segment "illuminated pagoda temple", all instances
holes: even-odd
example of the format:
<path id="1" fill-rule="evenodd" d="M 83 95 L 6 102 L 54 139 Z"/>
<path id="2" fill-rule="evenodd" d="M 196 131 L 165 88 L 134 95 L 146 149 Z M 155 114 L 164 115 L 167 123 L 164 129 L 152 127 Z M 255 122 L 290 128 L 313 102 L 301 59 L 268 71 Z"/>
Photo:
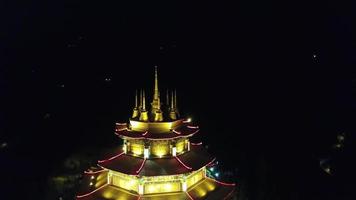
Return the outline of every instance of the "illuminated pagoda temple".
<path id="1" fill-rule="evenodd" d="M 123 145 L 117 148 L 113 153 L 102 160 L 99 160 L 96 168 L 85 171 L 80 191 L 77 196 L 77 200 L 135 200 L 139 199 L 148 200 L 171 200 L 200 200 L 205 199 L 209 200 L 232 199 L 235 192 L 235 184 L 222 182 L 208 176 L 207 169 L 216 163 L 216 159 L 210 155 L 208 153 L 201 143 L 194 143 L 190 141 L 191 137 L 198 133 L 199 127 L 193 124 L 190 119 L 181 118 L 177 106 L 177 96 L 175 91 L 167 93 L 165 103 L 161 102 L 158 84 L 158 79 L 157 68 L 155 68 L 154 92 L 151 104 L 149 109 L 147 104 L 145 91 L 136 92 L 135 100 L 135 104 L 132 115 L 128 123 L 116 123 L 116 127 L 115 134 L 123 140 Z"/>

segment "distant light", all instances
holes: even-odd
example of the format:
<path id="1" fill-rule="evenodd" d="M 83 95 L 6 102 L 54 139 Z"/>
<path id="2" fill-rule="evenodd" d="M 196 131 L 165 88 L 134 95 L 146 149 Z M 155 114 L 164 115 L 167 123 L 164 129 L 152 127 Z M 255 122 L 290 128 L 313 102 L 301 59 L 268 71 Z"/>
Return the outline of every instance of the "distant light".
<path id="1" fill-rule="evenodd" d="M 316 58 L 318 56 L 315 54 L 313 54 L 313 58 Z"/>
<path id="2" fill-rule="evenodd" d="M 214 167 L 211 167 L 210 170 L 211 171 L 213 172 L 214 171 Z"/>
<path id="3" fill-rule="evenodd" d="M 189 118 L 188 117 L 187 122 L 191 122 L 192 120 L 193 119 Z"/>
<path id="4" fill-rule="evenodd" d="M 219 177 L 219 173 L 218 172 L 214 174 L 216 175 L 214 176 Z"/>
<path id="5" fill-rule="evenodd" d="M 93 184 L 91 181 L 89 185 L 92 186 Z"/>
<path id="6" fill-rule="evenodd" d="M 94 179 L 96 177 L 92 176 L 91 175 L 91 179 Z"/>
<path id="7" fill-rule="evenodd" d="M 106 83 L 107 82 L 110 82 L 111 80 L 111 78 L 105 78 Z"/>
<path id="8" fill-rule="evenodd" d="M 7 147 L 8 144 L 5 142 L 1 144 L 1 148 L 3 148 Z"/>

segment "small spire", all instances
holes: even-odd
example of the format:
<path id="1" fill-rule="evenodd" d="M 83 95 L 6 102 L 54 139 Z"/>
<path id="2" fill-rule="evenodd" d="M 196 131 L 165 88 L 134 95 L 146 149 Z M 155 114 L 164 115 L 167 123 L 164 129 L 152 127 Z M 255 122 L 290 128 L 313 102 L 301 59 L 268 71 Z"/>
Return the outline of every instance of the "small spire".
<path id="1" fill-rule="evenodd" d="M 145 101 L 145 92 L 143 89 L 142 95 L 143 93 L 142 98 L 142 110 L 145 111 L 146 110 Z"/>
<path id="2" fill-rule="evenodd" d="M 171 95 L 171 111 L 174 111 L 174 94 L 172 90 Z"/>
<path id="3" fill-rule="evenodd" d="M 140 104 L 139 107 L 141 111 L 142 109 L 142 100 L 143 98 L 142 89 L 140 89 Z"/>
<path id="4" fill-rule="evenodd" d="M 158 99 L 159 97 L 158 81 L 158 77 L 157 66 L 155 66 L 155 79 L 154 94 L 154 99 Z"/>
<path id="5" fill-rule="evenodd" d="M 134 106 L 132 117 L 133 119 L 139 116 L 138 101 L 138 96 L 137 91 L 136 89 L 135 100 L 135 108 Z"/>
<path id="6" fill-rule="evenodd" d="M 143 89 L 142 94 L 142 108 L 140 114 L 139 120 L 142 121 L 148 121 L 148 112 L 146 111 L 145 98 L 145 92 Z"/>
<path id="7" fill-rule="evenodd" d="M 166 105 L 170 106 L 169 105 L 169 90 L 167 88 L 166 97 Z"/>
<path id="8" fill-rule="evenodd" d="M 135 98 L 135 108 L 138 108 L 138 94 L 136 89 Z"/>
<path id="9" fill-rule="evenodd" d="M 171 95 L 171 106 L 169 115 L 172 120 L 176 120 L 177 118 L 176 110 L 175 108 L 174 97 L 174 93 L 172 90 Z"/>
<path id="10" fill-rule="evenodd" d="M 177 108 L 177 94 L 175 89 L 174 94 L 174 106 L 176 110 Z"/>

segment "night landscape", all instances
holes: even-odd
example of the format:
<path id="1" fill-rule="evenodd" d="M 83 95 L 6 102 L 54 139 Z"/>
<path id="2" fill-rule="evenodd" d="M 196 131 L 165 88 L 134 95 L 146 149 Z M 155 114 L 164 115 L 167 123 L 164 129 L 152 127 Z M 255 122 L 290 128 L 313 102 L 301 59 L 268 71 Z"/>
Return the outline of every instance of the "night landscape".
<path id="1" fill-rule="evenodd" d="M 218 161 L 210 175 L 220 181 L 236 184 L 233 200 L 281 200 L 328 199 L 347 200 L 356 199 L 355 152 L 356 77 L 355 2 L 319 1 L 272 2 L 268 1 L 239 1 L 232 3 L 220 1 L 200 3 L 166 2 L 99 2 L 78 0 L 74 1 L 17 1 L 5 2 L 0 8 L 2 19 L 0 34 L 0 81 L 1 101 L 0 124 L 0 155 L 2 176 L 0 199 L 55 199 L 60 200 L 75 199 L 83 179 L 83 172 L 92 168 L 111 151 L 124 143 L 114 132 L 118 122 L 128 122 L 135 104 L 135 91 L 146 90 L 147 105 L 153 101 L 155 65 L 158 69 L 161 100 L 164 104 L 167 89 L 176 91 L 178 108 L 183 119 L 191 119 L 201 129 L 190 142 L 199 143 Z"/>

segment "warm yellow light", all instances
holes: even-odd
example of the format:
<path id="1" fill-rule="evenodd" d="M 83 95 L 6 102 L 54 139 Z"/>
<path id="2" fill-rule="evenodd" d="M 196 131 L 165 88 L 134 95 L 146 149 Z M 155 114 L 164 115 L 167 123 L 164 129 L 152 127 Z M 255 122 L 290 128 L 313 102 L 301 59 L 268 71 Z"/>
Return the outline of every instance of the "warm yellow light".
<path id="1" fill-rule="evenodd" d="M 92 181 L 95 177 L 93 176 L 91 176 Z"/>
<path id="2" fill-rule="evenodd" d="M 113 197 L 113 192 L 108 190 L 107 190 L 103 193 L 103 197 L 106 197 L 104 198 L 109 199 Z"/>
<path id="3" fill-rule="evenodd" d="M 187 139 L 180 139 L 182 140 L 178 140 L 176 144 L 176 153 L 182 153 L 185 149 L 186 143 L 188 146 L 187 141 Z"/>
<path id="4" fill-rule="evenodd" d="M 173 147 L 172 150 L 172 156 L 176 156 L 177 151 L 176 147 Z"/>
<path id="5" fill-rule="evenodd" d="M 114 185 L 118 187 L 120 187 L 127 190 L 132 190 L 138 192 L 139 187 L 139 183 L 138 179 L 134 176 L 124 174 L 115 172 L 112 176 L 112 185 Z"/>
<path id="6" fill-rule="evenodd" d="M 162 133 L 166 133 L 178 126 L 182 123 L 182 120 L 178 120 L 171 122 L 147 122 L 130 120 L 131 130 L 136 131 L 144 132 L 148 130 L 149 132 Z"/>
<path id="7" fill-rule="evenodd" d="M 145 184 L 145 189 L 144 193 L 147 194 L 159 193 L 172 192 L 176 192 L 181 191 L 180 181 L 176 181 L 174 182 L 159 182 L 149 183 Z"/>
<path id="8" fill-rule="evenodd" d="M 135 155 L 140 155 L 144 154 L 144 144 L 139 142 L 133 141 L 130 142 L 130 147 L 129 152 L 133 153 Z"/>
<path id="9" fill-rule="evenodd" d="M 139 130 L 144 129 L 146 128 L 144 123 L 137 121 L 130 121 L 131 127 L 133 130 L 137 130 L 135 129 Z"/>
<path id="10" fill-rule="evenodd" d="M 187 121 L 187 122 L 191 122 L 192 120 L 192 118 L 188 118 Z"/>
<path id="11" fill-rule="evenodd" d="M 144 150 L 144 158 L 149 158 L 149 150 L 150 149 L 146 148 Z"/>
<path id="12" fill-rule="evenodd" d="M 162 157 L 169 154 L 170 152 L 169 142 L 167 141 L 156 141 L 151 144 L 151 154 L 155 156 Z"/>
<path id="13" fill-rule="evenodd" d="M 92 186 L 93 184 L 91 181 L 89 185 Z"/>
<path id="14" fill-rule="evenodd" d="M 144 188 L 142 184 L 140 184 L 139 187 L 138 192 L 140 195 L 144 194 Z"/>
<path id="15" fill-rule="evenodd" d="M 127 145 L 125 143 L 123 146 L 123 150 L 126 155 L 127 152 Z"/>
<path id="16" fill-rule="evenodd" d="M 187 184 L 185 180 L 182 184 L 182 189 L 183 191 L 187 191 Z"/>
<path id="17" fill-rule="evenodd" d="M 204 168 L 200 170 L 191 174 L 188 178 L 187 176 L 187 186 L 188 188 L 192 186 L 197 183 L 204 178 L 204 170 L 203 170 Z"/>

